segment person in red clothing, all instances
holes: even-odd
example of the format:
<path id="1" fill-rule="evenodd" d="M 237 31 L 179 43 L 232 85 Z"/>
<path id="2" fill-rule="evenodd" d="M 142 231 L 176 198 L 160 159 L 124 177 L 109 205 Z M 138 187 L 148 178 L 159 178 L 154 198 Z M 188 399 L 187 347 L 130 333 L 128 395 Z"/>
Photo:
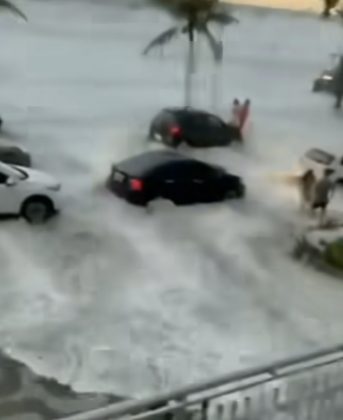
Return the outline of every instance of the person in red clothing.
<path id="1" fill-rule="evenodd" d="M 250 114 L 250 110 L 251 102 L 249 99 L 246 99 L 242 106 L 240 107 L 239 118 L 239 127 L 242 131 L 248 119 Z"/>

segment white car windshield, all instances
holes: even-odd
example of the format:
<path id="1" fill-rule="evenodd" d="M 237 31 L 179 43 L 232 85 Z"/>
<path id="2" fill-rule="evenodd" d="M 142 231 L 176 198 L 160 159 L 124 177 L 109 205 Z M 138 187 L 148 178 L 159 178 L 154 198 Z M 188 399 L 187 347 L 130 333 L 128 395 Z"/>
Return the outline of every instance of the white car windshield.
<path id="1" fill-rule="evenodd" d="M 12 169 L 14 169 L 17 173 L 21 180 L 27 179 L 28 178 L 28 174 L 23 170 L 20 167 L 20 170 L 17 166 L 11 165 Z"/>

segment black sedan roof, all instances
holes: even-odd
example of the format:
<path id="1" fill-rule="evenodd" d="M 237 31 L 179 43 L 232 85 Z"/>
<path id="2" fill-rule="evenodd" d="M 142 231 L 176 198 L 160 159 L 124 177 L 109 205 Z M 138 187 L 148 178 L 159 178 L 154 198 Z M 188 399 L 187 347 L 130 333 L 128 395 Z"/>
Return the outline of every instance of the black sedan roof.
<path id="1" fill-rule="evenodd" d="M 137 155 L 129 158 L 119 163 L 114 165 L 116 169 L 130 176 L 134 176 L 138 177 L 143 176 L 149 172 L 162 165 L 178 161 L 186 161 L 191 159 L 178 153 L 171 151 L 166 151 L 152 151 Z"/>

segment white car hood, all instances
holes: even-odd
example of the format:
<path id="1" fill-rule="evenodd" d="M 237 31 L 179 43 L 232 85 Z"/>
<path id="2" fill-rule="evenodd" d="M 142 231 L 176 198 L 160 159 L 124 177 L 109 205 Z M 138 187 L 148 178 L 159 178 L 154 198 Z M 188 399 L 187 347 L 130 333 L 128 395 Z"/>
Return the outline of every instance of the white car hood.
<path id="1" fill-rule="evenodd" d="M 28 175 L 27 181 L 38 184 L 43 185 L 47 187 L 53 187 L 60 186 L 60 182 L 57 179 L 50 175 L 35 169 L 24 167 L 17 165 L 11 165 L 15 168 L 19 169 Z"/>

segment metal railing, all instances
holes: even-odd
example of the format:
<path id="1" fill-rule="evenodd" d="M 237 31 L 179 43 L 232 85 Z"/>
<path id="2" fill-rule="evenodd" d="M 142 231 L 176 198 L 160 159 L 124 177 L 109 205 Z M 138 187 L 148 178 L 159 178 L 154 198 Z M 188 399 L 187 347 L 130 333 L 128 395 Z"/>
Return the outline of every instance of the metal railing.
<path id="1" fill-rule="evenodd" d="M 166 393 L 144 399 L 124 402 L 67 417 L 62 420 L 111 420 L 121 418 L 136 420 L 150 419 L 156 420 L 253 420 L 343 420 L 343 344 L 333 347 L 307 354 L 282 360 L 256 368 L 243 370 L 208 381 L 185 387 Z"/>

